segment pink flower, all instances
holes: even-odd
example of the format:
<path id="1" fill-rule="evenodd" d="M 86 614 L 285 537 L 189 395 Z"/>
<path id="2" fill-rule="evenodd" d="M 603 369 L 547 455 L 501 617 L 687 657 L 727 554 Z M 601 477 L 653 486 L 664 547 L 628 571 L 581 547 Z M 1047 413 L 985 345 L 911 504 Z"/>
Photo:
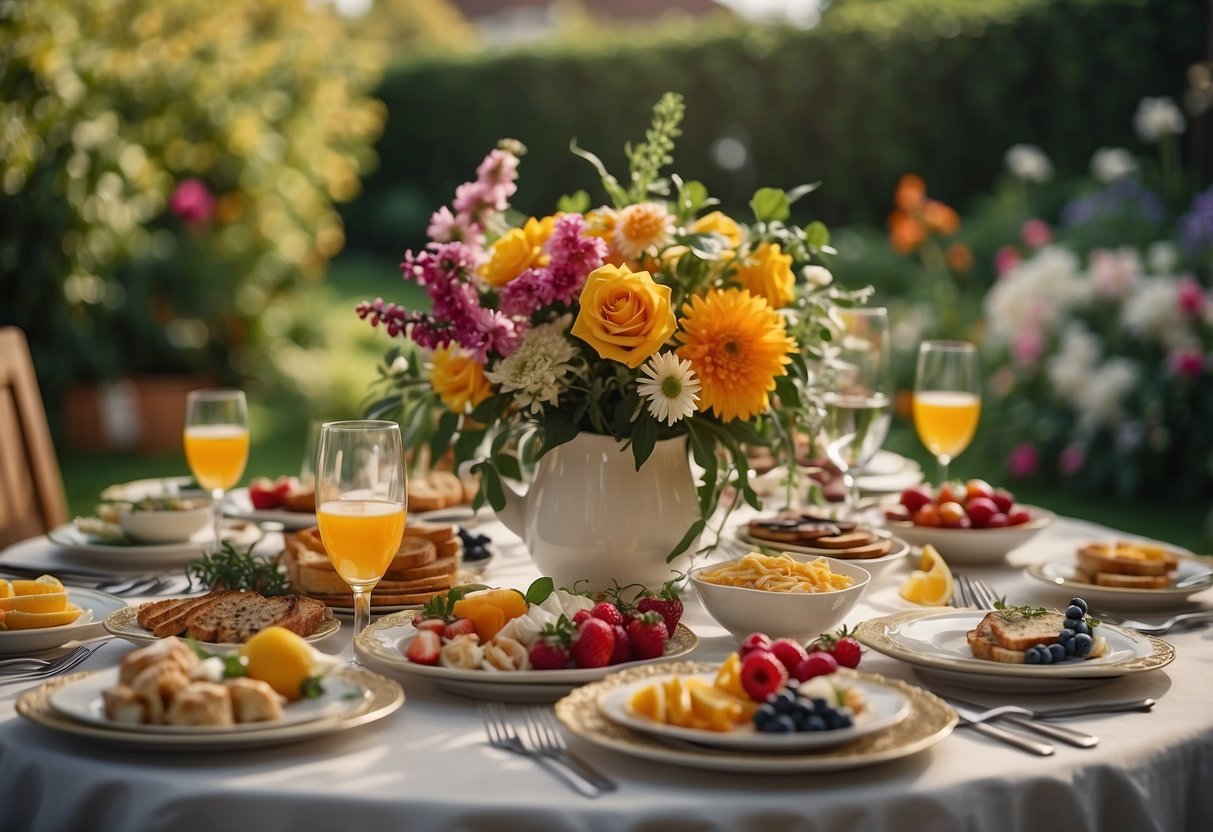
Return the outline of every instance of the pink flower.
<path id="1" fill-rule="evenodd" d="M 501 309 L 512 316 L 528 317 L 536 311 L 550 304 L 558 302 L 568 304 L 579 294 L 588 274 L 603 264 L 607 251 L 607 245 L 602 239 L 583 235 L 584 220 L 579 214 L 571 214 L 562 217 L 555 222 L 552 234 L 544 246 L 551 258 L 547 268 L 529 269 L 504 287 L 501 294 Z"/>
<path id="2" fill-rule="evenodd" d="M 1207 301 L 1207 297 L 1202 286 L 1191 275 L 1185 274 L 1178 280 L 1178 302 L 1181 313 L 1191 317 L 1198 317 L 1203 314 Z"/>
<path id="3" fill-rule="evenodd" d="M 216 200 L 204 183 L 196 177 L 181 181 L 170 198 L 169 204 L 170 210 L 188 225 L 192 226 L 209 222 L 214 215 Z"/>
<path id="4" fill-rule="evenodd" d="M 1004 275 L 1020 263 L 1020 254 L 1013 246 L 1002 246 L 996 252 L 994 258 L 994 266 L 996 273 L 1000 276 Z"/>
<path id="5" fill-rule="evenodd" d="M 1030 219 L 1024 223 L 1021 229 L 1021 238 L 1025 245 L 1031 248 L 1039 248 L 1049 244 L 1053 238 L 1050 226 L 1041 219 Z"/>
<path id="6" fill-rule="evenodd" d="M 1039 452 L 1036 446 L 1029 441 L 1018 445 L 1009 453 L 1007 464 L 1011 476 L 1018 479 L 1025 479 L 1031 477 L 1036 471 L 1039 464 Z"/>
<path id="7" fill-rule="evenodd" d="M 1038 362 L 1044 352 L 1044 342 L 1040 331 L 1034 327 L 1023 329 L 1016 337 L 1013 344 L 1013 354 L 1017 363 L 1021 365 L 1032 365 Z"/>
<path id="8" fill-rule="evenodd" d="M 1204 373 L 1205 365 L 1204 357 L 1199 350 L 1192 348 L 1182 348 L 1173 352 L 1170 356 L 1169 361 L 1172 372 L 1176 375 L 1187 377 L 1195 377 Z"/>
<path id="9" fill-rule="evenodd" d="M 1096 290 L 1103 297 L 1114 299 L 1129 297 L 1140 281 L 1141 265 L 1138 255 L 1133 250 L 1123 247 L 1116 250 L 1111 250 L 1099 248 L 1092 251 L 1089 258 L 1089 273 Z"/>
<path id="10" fill-rule="evenodd" d="M 1085 455 L 1082 449 L 1078 446 L 1074 445 L 1069 445 L 1061 453 L 1058 460 L 1059 468 L 1063 474 L 1070 476 L 1081 470 L 1085 463 Z"/>

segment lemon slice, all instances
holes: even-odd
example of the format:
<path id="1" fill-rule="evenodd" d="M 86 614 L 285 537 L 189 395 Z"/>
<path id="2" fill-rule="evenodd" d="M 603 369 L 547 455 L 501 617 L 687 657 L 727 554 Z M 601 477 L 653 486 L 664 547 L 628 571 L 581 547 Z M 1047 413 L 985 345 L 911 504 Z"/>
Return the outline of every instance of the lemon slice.
<path id="1" fill-rule="evenodd" d="M 67 609 L 68 599 L 67 593 L 63 591 L 33 595 L 16 595 L 12 597 L 4 598 L 0 597 L 0 609 L 7 611 L 15 611 L 33 613 L 56 613 Z"/>
<path id="2" fill-rule="evenodd" d="M 899 591 L 900 596 L 914 603 L 926 606 L 942 606 L 949 603 L 954 593 L 954 582 L 950 569 L 934 547 L 929 544 L 923 547 L 922 569 L 914 570 Z"/>
<path id="3" fill-rule="evenodd" d="M 8 630 L 17 630 L 38 629 L 69 624 L 77 620 L 83 612 L 81 608 L 73 604 L 67 604 L 66 609 L 56 612 L 37 613 L 20 611 L 6 611 L 3 623 Z"/>
<path id="4" fill-rule="evenodd" d="M 50 575 L 43 575 L 33 580 L 15 580 L 11 582 L 13 593 L 18 596 L 63 592 L 65 587 L 58 579 Z"/>
<path id="5" fill-rule="evenodd" d="M 259 632 L 248 640 L 240 651 L 247 661 L 247 676 L 265 682 L 278 693 L 291 702 L 303 697 L 303 684 L 310 677 L 316 675 L 317 661 L 314 649 L 302 638 L 293 632 L 279 626 L 271 626 Z"/>

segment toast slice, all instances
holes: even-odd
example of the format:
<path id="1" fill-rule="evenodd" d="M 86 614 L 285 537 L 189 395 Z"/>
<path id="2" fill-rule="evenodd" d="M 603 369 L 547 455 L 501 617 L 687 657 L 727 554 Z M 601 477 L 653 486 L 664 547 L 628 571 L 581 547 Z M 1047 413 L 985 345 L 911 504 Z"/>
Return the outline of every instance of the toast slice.
<path id="1" fill-rule="evenodd" d="M 1093 543 L 1080 547 L 1077 553 L 1078 566 L 1082 571 L 1092 575 L 1100 573 L 1146 576 L 1163 576 L 1178 567 L 1178 555 L 1160 545 L 1132 542 L 1118 541 Z"/>
<path id="2" fill-rule="evenodd" d="M 1109 572 L 1098 572 L 1089 578 L 1088 582 L 1101 586 L 1138 589 L 1159 589 L 1173 586 L 1174 582 L 1168 575 L 1134 575 Z"/>
<path id="3" fill-rule="evenodd" d="M 966 633 L 966 639 L 975 658 L 1007 663 L 1021 664 L 1026 662 L 1026 650 L 1032 646 L 1053 644 L 1056 640 L 1065 620 L 1063 615 L 1056 613 L 1046 613 L 1039 616 L 1027 617 L 1018 615 L 1009 617 L 998 611 L 988 613 L 979 623 L 975 629 Z"/>
<path id="4" fill-rule="evenodd" d="M 194 598 L 185 599 L 156 616 L 149 618 L 147 623 L 139 622 L 157 637 L 162 638 L 179 635 L 186 631 L 188 618 L 195 613 L 206 610 L 223 599 L 230 591 L 219 590 Z"/>
<path id="5" fill-rule="evenodd" d="M 309 599 L 301 599 L 296 595 L 265 597 L 254 591 L 229 592 L 214 604 L 192 612 L 186 620 L 187 635 L 200 641 L 215 643 L 242 643 L 254 634 L 267 627 L 277 625 L 284 626 L 302 636 L 310 635 L 324 618 L 325 608 L 323 603 Z"/>

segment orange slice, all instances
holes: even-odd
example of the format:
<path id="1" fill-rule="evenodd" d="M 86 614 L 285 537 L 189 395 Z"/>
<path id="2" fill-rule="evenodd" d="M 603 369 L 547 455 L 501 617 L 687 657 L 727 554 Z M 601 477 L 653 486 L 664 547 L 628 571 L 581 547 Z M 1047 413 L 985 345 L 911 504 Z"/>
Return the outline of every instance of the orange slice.
<path id="1" fill-rule="evenodd" d="M 49 575 L 43 575 L 33 580 L 15 580 L 11 582 L 14 595 L 34 595 L 64 591 L 64 585 L 56 578 Z"/>
<path id="2" fill-rule="evenodd" d="M 898 592 L 902 598 L 924 606 L 942 606 L 949 603 L 954 593 L 954 582 L 950 569 L 934 547 L 929 544 L 923 547 L 922 569 L 914 570 Z"/>
<path id="3" fill-rule="evenodd" d="M 17 595 L 7 598 L 0 598 L 0 609 L 7 611 L 16 611 L 32 613 L 51 613 L 60 612 L 66 609 L 68 601 L 67 592 L 58 592 L 33 595 Z"/>
<path id="4" fill-rule="evenodd" d="M 643 687 L 634 693 L 629 701 L 628 706 L 629 711 L 636 715 L 646 717 L 656 722 L 665 723 L 667 716 L 665 702 L 664 687 L 657 682 Z"/>
<path id="5" fill-rule="evenodd" d="M 0 599 L 9 598 L 14 596 L 15 592 L 10 581 L 6 579 L 0 579 Z"/>
<path id="6" fill-rule="evenodd" d="M 689 678 L 686 685 L 689 692 L 692 712 L 710 731 L 725 732 L 732 730 L 735 725 L 746 719 L 741 705 L 733 696 L 701 679 Z"/>
<path id="7" fill-rule="evenodd" d="M 84 610 L 73 604 L 67 604 L 66 609 L 57 612 L 35 613 L 19 611 L 6 611 L 3 623 L 8 630 L 18 630 L 37 629 L 60 626 L 72 623 L 78 619 Z"/>

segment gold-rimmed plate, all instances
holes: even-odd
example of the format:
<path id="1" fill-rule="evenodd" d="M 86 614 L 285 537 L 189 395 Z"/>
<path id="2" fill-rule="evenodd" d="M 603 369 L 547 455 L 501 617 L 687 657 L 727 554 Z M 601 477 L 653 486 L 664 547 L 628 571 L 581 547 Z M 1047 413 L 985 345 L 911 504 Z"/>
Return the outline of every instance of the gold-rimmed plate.
<path id="1" fill-rule="evenodd" d="M 613 673 L 601 680 L 576 689 L 555 704 L 557 718 L 574 734 L 595 745 L 624 754 L 685 767 L 740 773 L 822 773 L 866 767 L 920 753 L 946 738 L 957 724 L 957 714 L 944 702 L 924 689 L 874 674 L 838 671 L 854 678 L 886 686 L 901 693 L 909 703 L 909 714 L 889 727 L 842 744 L 810 751 L 787 751 L 723 749 L 664 739 L 621 725 L 609 718 L 599 707 L 599 699 L 618 686 L 673 673 L 684 675 L 713 672 L 717 665 L 699 662 L 679 662 L 635 667 Z"/>
<path id="2" fill-rule="evenodd" d="M 52 627 L 18 630 L 0 630 L 0 656 L 14 656 L 27 655 L 59 647 L 71 641 L 93 638 L 104 634 L 103 619 L 120 610 L 129 609 L 123 599 L 95 590 L 67 587 L 68 602 L 81 608 L 83 612 L 75 622 Z"/>
<path id="3" fill-rule="evenodd" d="M 1030 578 L 1082 597 L 1095 608 L 1123 611 L 1134 610 L 1163 610 L 1182 609 L 1190 596 L 1210 589 L 1211 584 L 1207 582 L 1188 587 L 1136 588 L 1095 585 L 1082 580 L 1075 561 L 1069 560 L 1034 564 L 1025 569 Z M 1210 566 L 1190 557 L 1180 558 L 1175 575 L 1176 580 L 1197 576 L 1208 572 Z"/>
<path id="4" fill-rule="evenodd" d="M 164 640 L 141 626 L 137 621 L 138 607 L 124 607 L 107 615 L 103 623 L 105 630 L 113 635 L 142 646 Z M 341 620 L 331 616 L 322 620 L 316 630 L 304 639 L 314 645 L 333 637 L 341 631 Z M 226 654 L 236 652 L 244 645 L 232 643 L 221 643 L 199 642 L 200 647 L 215 654 Z"/>

